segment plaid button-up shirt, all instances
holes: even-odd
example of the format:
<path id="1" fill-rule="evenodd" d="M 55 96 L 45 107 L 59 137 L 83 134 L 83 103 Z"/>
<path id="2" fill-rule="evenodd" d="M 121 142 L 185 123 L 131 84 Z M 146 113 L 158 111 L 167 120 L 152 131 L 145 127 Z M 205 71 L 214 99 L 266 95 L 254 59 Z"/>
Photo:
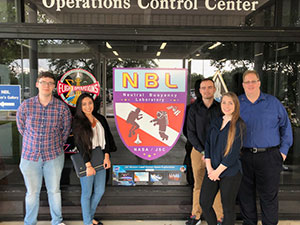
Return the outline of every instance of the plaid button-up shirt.
<path id="1" fill-rule="evenodd" d="M 19 131 L 23 137 L 22 158 L 32 161 L 38 161 L 40 156 L 44 162 L 45 161 L 54 159 L 63 152 L 63 146 L 69 135 L 71 124 L 71 119 L 72 117 L 69 109 L 66 104 L 54 97 L 52 99 L 46 107 L 40 104 L 38 96 L 36 96 L 24 101 L 19 108 L 17 112 L 17 125 Z"/>

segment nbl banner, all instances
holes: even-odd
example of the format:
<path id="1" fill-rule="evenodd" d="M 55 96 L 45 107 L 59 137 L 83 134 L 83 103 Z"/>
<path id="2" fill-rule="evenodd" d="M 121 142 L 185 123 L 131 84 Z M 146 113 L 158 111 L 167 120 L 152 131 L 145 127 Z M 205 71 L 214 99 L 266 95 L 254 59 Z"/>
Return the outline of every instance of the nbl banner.
<path id="1" fill-rule="evenodd" d="M 180 135 L 184 121 L 187 91 L 187 69 L 158 69 L 124 68 L 114 68 L 113 74 L 114 76 L 114 106 L 115 120 L 119 134 L 124 144 L 132 153 L 145 160 L 153 160 L 162 156 L 169 152 L 176 143 Z"/>

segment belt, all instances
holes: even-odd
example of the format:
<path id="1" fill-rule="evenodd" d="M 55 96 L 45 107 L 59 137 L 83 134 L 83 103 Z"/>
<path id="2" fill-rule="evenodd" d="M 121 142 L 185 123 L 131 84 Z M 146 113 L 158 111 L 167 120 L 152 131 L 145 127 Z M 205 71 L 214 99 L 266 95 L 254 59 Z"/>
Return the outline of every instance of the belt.
<path id="1" fill-rule="evenodd" d="M 264 148 L 254 148 L 256 147 L 252 148 L 249 148 L 243 147 L 244 150 L 249 151 L 253 153 L 257 153 L 264 152 L 271 150 L 277 149 L 280 147 L 278 146 L 272 146 L 274 147 Z"/>

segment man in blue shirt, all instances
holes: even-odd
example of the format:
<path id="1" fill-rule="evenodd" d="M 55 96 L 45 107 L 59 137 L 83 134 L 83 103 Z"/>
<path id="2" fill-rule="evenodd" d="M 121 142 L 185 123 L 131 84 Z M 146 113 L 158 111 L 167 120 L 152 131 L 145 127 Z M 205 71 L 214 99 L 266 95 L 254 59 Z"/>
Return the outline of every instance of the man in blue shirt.
<path id="1" fill-rule="evenodd" d="M 286 157 L 289 149 L 293 142 L 291 125 L 286 111 L 284 107 L 276 97 L 260 92 L 260 79 L 258 73 L 253 70 L 248 70 L 243 75 L 243 87 L 246 94 L 239 96 L 240 104 L 240 114 L 246 125 L 246 132 L 244 140 L 241 159 L 243 171 L 243 176 L 239 193 L 239 197 L 240 207 L 244 225 L 257 225 L 256 191 L 258 192 L 262 214 L 262 225 L 274 225 L 278 223 L 278 194 L 280 177 L 280 173 L 282 169 L 282 164 Z"/>

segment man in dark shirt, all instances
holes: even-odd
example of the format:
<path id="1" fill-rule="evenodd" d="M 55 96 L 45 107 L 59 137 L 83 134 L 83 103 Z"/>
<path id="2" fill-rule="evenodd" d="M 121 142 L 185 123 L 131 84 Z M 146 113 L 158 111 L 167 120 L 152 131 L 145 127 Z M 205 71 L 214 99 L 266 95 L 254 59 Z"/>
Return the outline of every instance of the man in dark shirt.
<path id="1" fill-rule="evenodd" d="M 194 185 L 194 181 L 192 168 L 191 161 L 191 154 L 193 146 L 192 145 L 188 139 L 187 130 L 187 123 L 188 113 L 191 106 L 194 102 L 194 101 L 190 103 L 192 104 L 187 105 L 186 109 L 185 120 L 183 128 L 183 135 L 187 138 L 185 146 L 186 154 L 184 160 L 184 165 L 188 166 L 187 167 L 186 175 L 188 184 L 193 185 Z M 200 84 L 202 80 L 203 79 L 199 79 L 195 81 L 194 88 L 196 99 L 192 99 L 195 100 L 200 99 L 202 98 L 199 90 L 200 88 Z"/>
<path id="2" fill-rule="evenodd" d="M 200 84 L 199 90 L 202 97 L 197 99 L 195 103 L 192 104 L 189 110 L 187 121 L 187 130 L 188 140 L 192 143 L 193 147 L 191 154 L 191 158 L 194 177 L 193 202 L 192 212 L 190 220 L 185 224 L 190 225 L 198 225 L 202 222 L 200 219 L 202 212 L 199 202 L 200 194 L 202 183 L 205 173 L 205 164 L 203 159 L 203 155 L 207 132 L 209 128 L 211 120 L 215 119 L 221 115 L 220 104 L 214 100 L 214 94 L 216 90 L 213 80 L 209 79 L 204 79 Z M 214 205 L 214 209 L 217 215 L 217 219 L 220 220 L 223 218 L 223 212 L 220 197 L 220 193 L 218 193 L 215 200 Z"/>
<path id="3" fill-rule="evenodd" d="M 258 73 L 253 70 L 248 70 L 243 75 L 243 87 L 246 94 L 239 96 L 240 104 L 240 112 L 241 118 L 246 122 L 246 134 L 244 139 L 241 159 L 243 171 L 243 176 L 239 193 L 239 199 L 242 217 L 245 225 L 257 225 L 256 190 L 259 195 L 262 214 L 262 225 L 274 225 L 278 223 L 278 194 L 280 177 L 280 173 L 282 169 L 282 164 L 286 157 L 289 149 L 293 142 L 291 125 L 286 111 L 284 107 L 276 97 L 260 92 L 260 79 Z"/>

